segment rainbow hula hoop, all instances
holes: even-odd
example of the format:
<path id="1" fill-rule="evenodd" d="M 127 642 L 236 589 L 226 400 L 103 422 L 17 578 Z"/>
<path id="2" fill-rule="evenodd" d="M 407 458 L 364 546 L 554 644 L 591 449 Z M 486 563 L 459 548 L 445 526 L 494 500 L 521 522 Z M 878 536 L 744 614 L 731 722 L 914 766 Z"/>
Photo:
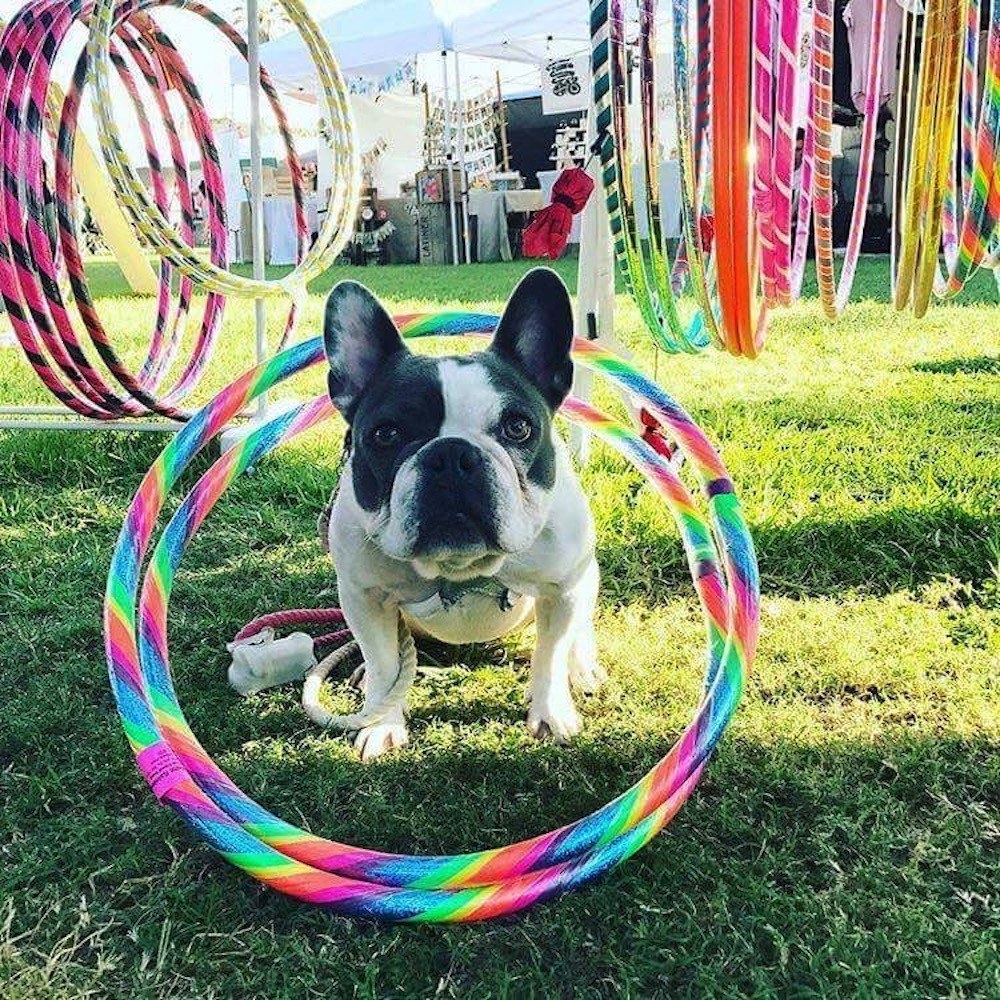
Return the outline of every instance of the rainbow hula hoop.
<path id="1" fill-rule="evenodd" d="M 978 93 L 980 14 L 984 0 L 970 0 L 968 16 L 962 78 L 962 124 L 960 133 L 956 133 L 956 146 L 961 141 L 962 170 L 960 192 L 956 193 L 954 176 L 949 173 L 943 214 L 946 273 L 935 280 L 935 294 L 942 299 L 957 294 L 980 266 L 996 268 L 995 247 L 1000 220 L 1000 181 L 998 177 L 997 152 L 1000 147 L 1000 0 L 991 3 L 987 44 L 987 69 L 982 95 Z M 977 116 L 976 105 L 981 96 L 981 105 Z"/>
<path id="2" fill-rule="evenodd" d="M 211 759 L 188 726 L 172 685 L 167 640 L 167 614 L 174 577 L 188 542 L 232 480 L 275 447 L 334 415 L 333 405 L 323 396 L 267 423 L 223 455 L 191 490 L 162 534 L 142 572 L 168 491 L 226 422 L 260 394 L 325 359 L 319 338 L 294 346 L 244 374 L 200 411 L 172 440 L 145 477 L 128 511 L 110 567 L 105 604 L 105 641 L 111 684 L 125 732 L 142 773 L 156 795 L 229 861 L 281 893 L 348 914 L 387 920 L 440 922 L 481 920 L 511 913 L 584 884 L 632 855 L 664 827 L 691 793 L 735 711 L 755 652 L 759 621 L 759 581 L 752 542 L 726 469 L 703 433 L 667 394 L 622 360 L 589 342 L 576 340 L 575 360 L 608 378 L 654 414 L 683 450 L 707 500 L 707 519 L 669 463 L 630 430 L 579 400 L 568 399 L 562 414 L 592 429 L 640 469 L 672 510 L 678 525 L 707 627 L 705 692 L 694 718 L 670 752 L 628 791 L 587 817 L 555 831 L 510 846 L 453 856 L 392 855 L 326 840 L 280 820 L 239 790 Z M 453 313 L 400 318 L 406 337 L 492 333 L 497 317 Z"/>

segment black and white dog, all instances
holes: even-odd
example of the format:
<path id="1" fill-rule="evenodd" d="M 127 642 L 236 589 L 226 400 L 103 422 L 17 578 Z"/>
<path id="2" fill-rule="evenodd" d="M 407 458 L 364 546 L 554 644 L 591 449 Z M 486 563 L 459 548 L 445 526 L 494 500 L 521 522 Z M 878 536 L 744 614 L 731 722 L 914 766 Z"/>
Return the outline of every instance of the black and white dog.
<path id="1" fill-rule="evenodd" d="M 528 727 L 535 736 L 567 741 L 582 728 L 570 690 L 594 691 L 604 676 L 597 663 L 593 622 L 599 579 L 590 509 L 551 419 L 571 388 L 573 319 L 568 291 L 555 273 L 541 268 L 528 273 L 512 295 L 489 349 L 466 356 L 435 358 L 413 355 L 380 303 L 358 283 L 344 282 L 333 288 L 326 306 L 324 334 L 331 398 L 350 425 L 344 471 L 329 515 L 329 547 L 337 570 L 340 602 L 366 664 L 365 713 L 376 712 L 399 673 L 398 615 L 417 632 L 453 644 L 494 640 L 535 617 L 537 638 L 532 662 Z M 400 707 L 356 735 L 357 748 L 367 760 L 408 741 L 404 710 Z"/>

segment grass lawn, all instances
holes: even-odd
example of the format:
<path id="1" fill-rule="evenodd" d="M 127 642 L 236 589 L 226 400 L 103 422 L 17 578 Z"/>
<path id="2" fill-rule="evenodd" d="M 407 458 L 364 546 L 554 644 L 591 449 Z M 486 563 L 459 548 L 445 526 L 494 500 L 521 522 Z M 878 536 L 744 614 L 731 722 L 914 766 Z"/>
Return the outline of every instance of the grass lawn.
<path id="1" fill-rule="evenodd" d="M 659 377 L 721 446 L 758 543 L 763 583 L 763 635 L 746 700 L 695 795 L 666 833 L 624 867 L 589 888 L 506 922 L 465 927 L 392 927 L 347 920 L 282 899 L 226 865 L 153 800 L 131 761 L 108 688 L 101 642 L 100 601 L 109 555 L 128 501 L 163 440 L 134 434 L 0 433 L 0 992 L 5 999 L 88 996 L 121 998 L 851 996 L 874 997 L 1000 997 L 1000 315 L 992 282 L 982 278 L 958 304 L 936 307 L 921 324 L 890 310 L 885 263 L 864 260 L 854 307 L 839 325 L 826 323 L 813 297 L 774 318 L 766 354 L 754 364 L 718 355 L 658 360 Z M 584 706 L 586 732 L 566 749 L 531 741 L 523 724 L 527 642 L 457 651 L 417 684 L 409 749 L 363 767 L 345 742 L 306 723 L 291 689 L 239 700 L 226 685 L 224 644 L 247 619 L 266 610 L 331 603 L 334 579 L 316 538 L 315 517 L 334 484 L 340 429 L 330 426 L 271 457 L 231 490 L 195 540 L 176 585 L 171 622 L 177 687 L 194 728 L 230 775 L 279 814 L 335 838 L 392 851 L 452 853 L 529 837 L 594 810 L 665 753 L 698 699 L 701 630 L 676 532 L 664 510 L 619 458 L 599 446 L 584 474 L 598 524 L 603 583 L 598 636 L 611 682 Z M 499 307 L 524 265 L 353 271 L 398 308 Z M 102 312 L 133 358 L 139 356 L 151 304 L 126 297 L 113 267 L 94 265 Z M 226 382 L 251 359 L 251 309 L 234 304 L 204 393 Z M 0 401 L 47 402 L 18 351 L 0 349 Z M 619 297 L 619 335 L 649 364 L 653 361 L 632 303 Z M 322 297 L 337 272 L 316 284 L 304 325 L 316 331 Z M 301 396 L 321 388 L 316 372 L 290 388 Z M 344 708 L 354 703 L 340 686 L 330 701 Z"/>

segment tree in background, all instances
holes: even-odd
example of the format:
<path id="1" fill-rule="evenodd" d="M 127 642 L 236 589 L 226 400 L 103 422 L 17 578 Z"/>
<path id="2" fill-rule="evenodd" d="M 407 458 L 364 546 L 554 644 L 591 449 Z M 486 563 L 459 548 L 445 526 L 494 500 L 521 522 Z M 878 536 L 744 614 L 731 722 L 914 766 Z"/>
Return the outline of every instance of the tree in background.
<path id="1" fill-rule="evenodd" d="M 293 30 L 293 26 L 279 0 L 259 0 L 259 32 L 261 41 L 266 42 L 283 35 Z M 247 29 L 247 11 L 246 4 L 236 2 L 232 4 L 230 20 L 245 36 Z"/>

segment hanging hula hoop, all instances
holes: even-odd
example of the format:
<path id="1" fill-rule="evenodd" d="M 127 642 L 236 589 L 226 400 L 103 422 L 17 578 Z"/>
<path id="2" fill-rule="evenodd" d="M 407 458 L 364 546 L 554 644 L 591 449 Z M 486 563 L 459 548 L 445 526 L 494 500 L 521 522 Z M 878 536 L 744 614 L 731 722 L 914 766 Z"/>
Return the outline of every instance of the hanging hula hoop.
<path id="1" fill-rule="evenodd" d="M 944 249 L 946 265 L 945 273 L 935 279 L 935 292 L 941 299 L 959 293 L 979 266 L 996 268 L 998 264 L 995 254 L 998 231 L 1000 227 L 1000 180 L 998 176 L 998 151 L 1000 147 L 1000 1 L 992 0 L 987 41 L 987 70 L 980 108 L 977 116 L 979 61 L 979 29 L 982 0 L 969 0 L 962 79 L 962 128 L 955 141 L 961 143 L 961 191 L 956 193 L 955 176 L 949 172 L 944 205 Z"/>
<path id="2" fill-rule="evenodd" d="M 762 348 L 767 316 L 766 305 L 756 303 L 757 254 L 751 217 L 752 198 L 752 178 L 747 152 L 751 144 L 751 29 L 750 4 L 734 0 L 716 0 L 712 7 L 712 34 L 713 68 L 711 83 L 712 107 L 712 163 L 718 296 L 727 350 L 742 357 L 755 358 Z"/>
<path id="3" fill-rule="evenodd" d="M 757 238 L 761 261 L 761 275 L 764 302 L 769 307 L 791 305 L 792 197 L 796 135 L 796 90 L 800 41 L 799 20 L 800 0 L 784 0 L 780 5 L 759 3 L 754 6 L 753 35 L 753 86 L 754 204 Z"/>
<path id="4" fill-rule="evenodd" d="M 953 187 L 948 175 L 953 171 L 954 133 L 957 127 L 959 96 L 961 88 L 963 51 L 966 37 L 965 3 L 928 2 L 916 94 L 907 114 L 907 133 L 910 138 L 905 183 L 901 188 L 897 204 L 901 209 L 899 253 L 894 268 L 895 306 L 901 310 L 912 304 L 914 315 L 920 319 L 926 314 L 938 272 L 938 259 L 943 235 L 946 192 Z M 911 58 L 907 67 L 907 74 L 912 85 L 916 43 L 911 36 L 907 44 Z"/>
<path id="5" fill-rule="evenodd" d="M 155 794 L 228 860 L 279 892 L 342 912 L 381 919 L 436 922 L 480 920 L 514 912 L 583 884 L 632 855 L 666 825 L 693 790 L 710 755 L 735 712 L 756 647 L 759 618 L 759 583 L 752 543 L 726 470 L 702 432 L 668 395 L 626 363 L 589 342 L 576 341 L 575 360 L 608 378 L 649 410 L 684 451 L 707 499 L 708 520 L 668 462 L 628 429 L 579 400 L 569 400 L 561 412 L 570 419 L 586 425 L 642 470 L 677 520 L 707 627 L 705 689 L 695 717 L 671 751 L 628 791 L 589 816 L 560 829 L 514 845 L 455 856 L 397 856 L 325 840 L 276 818 L 237 788 L 202 747 L 188 725 L 173 688 L 169 663 L 167 615 L 174 577 L 187 544 L 232 480 L 272 449 L 333 415 L 333 405 L 323 397 L 269 422 L 224 454 L 190 491 L 161 536 L 141 574 L 168 491 L 228 420 L 262 393 L 303 370 L 324 361 L 322 343 L 316 339 L 292 347 L 244 375 L 216 397 L 179 432 L 146 475 L 130 507 L 114 553 L 105 599 L 105 641 L 111 683 L 123 726 L 139 767 Z M 400 326 L 407 337 L 492 333 L 497 317 L 446 313 L 435 317 L 403 317 Z"/>
<path id="6" fill-rule="evenodd" d="M 690 0 L 673 0 L 674 79 L 678 133 L 678 155 L 681 178 L 681 198 L 684 260 L 692 292 L 699 307 L 695 322 L 703 324 L 712 343 L 721 349 L 725 349 L 725 340 L 720 329 L 710 241 L 703 237 L 703 229 L 712 218 L 709 183 L 711 111 L 709 92 L 711 73 L 710 5 L 698 5 L 698 61 L 693 95 L 689 75 Z"/>
<path id="7" fill-rule="evenodd" d="M 112 112 L 110 44 L 116 17 L 127 16 L 136 0 L 128 0 L 116 10 L 115 0 L 95 0 L 90 29 L 88 50 L 96 95 L 95 108 L 100 137 L 116 192 L 139 230 L 158 252 L 209 291 L 252 297 L 298 294 L 309 280 L 325 270 L 348 242 L 360 189 L 360 161 L 346 85 L 329 47 L 301 0 L 281 0 L 282 7 L 303 38 L 318 75 L 319 89 L 331 116 L 330 145 L 332 161 L 344 168 L 335 178 L 325 219 L 314 245 L 291 273 L 278 281 L 258 281 L 237 275 L 205 261 L 186 242 L 150 198 L 148 190 L 125 153 Z M 174 0 L 182 9 L 190 6 L 187 0 Z M 159 0 L 148 0 L 147 6 L 155 6 Z"/>
<path id="8" fill-rule="evenodd" d="M 834 201 L 832 175 L 834 6 L 832 0 L 814 0 L 810 63 L 810 107 L 804 143 L 800 207 L 792 269 L 790 300 L 799 297 L 804 276 L 811 215 L 815 226 L 816 268 L 820 301 L 825 314 L 830 319 L 840 318 L 848 305 L 860 257 L 873 171 L 873 158 L 881 100 L 888 3 L 895 0 L 873 0 L 873 29 L 866 70 L 866 85 L 858 179 L 841 275 L 838 282 L 835 273 L 832 216 Z"/>
<path id="9" fill-rule="evenodd" d="M 643 320 L 659 347 L 669 353 L 698 352 L 709 343 L 704 324 L 699 316 L 687 327 L 681 321 L 671 280 L 671 269 L 662 251 L 662 232 L 658 176 L 659 144 L 657 137 L 655 59 L 655 0 L 643 0 L 640 8 L 642 45 L 640 58 L 642 98 L 642 151 L 644 204 L 650 234 L 645 247 L 640 242 L 629 138 L 628 99 L 629 52 L 625 39 L 623 0 L 591 0 L 591 30 L 593 95 L 597 134 L 604 137 L 599 150 L 603 182 L 616 258 L 627 286 L 635 300 Z"/>
<path id="10" fill-rule="evenodd" d="M 186 64 L 169 37 L 148 15 L 154 7 L 179 7 L 210 23 L 246 58 L 246 42 L 214 12 L 194 0 L 135 0 L 102 8 L 99 19 L 89 3 L 33 0 L 17 13 L 0 40 L 0 96 L 5 112 L 0 122 L 0 165 L 4 194 L 0 223 L 0 285 L 14 331 L 30 363 L 46 387 L 72 411 L 96 420 L 153 413 L 180 421 L 191 415 L 180 406 L 198 382 L 212 354 L 224 309 L 223 293 L 258 294 L 258 285 L 229 274 L 226 193 L 211 123 Z M 121 177 L 124 155 L 112 120 L 106 75 L 112 66 L 133 106 L 145 148 L 152 190 L 139 199 L 119 190 L 119 204 L 137 231 L 161 257 L 155 321 L 146 357 L 136 373 L 121 360 L 102 324 L 90 291 L 79 246 L 73 161 L 79 111 L 96 49 L 105 74 L 96 73 L 104 88 L 95 104 L 103 119 L 102 143 L 113 176 Z M 300 266 L 280 283 L 269 283 L 269 295 L 284 287 L 293 297 L 281 344 L 293 333 L 305 280 L 338 253 L 350 229 L 342 222 L 358 180 L 352 120 L 328 49 L 299 4 L 289 8 L 323 69 L 322 80 L 342 97 L 331 104 L 338 174 L 324 233 L 309 256 L 302 172 L 284 112 L 265 70 L 259 82 L 274 112 L 291 173 Z M 202 262 L 194 250 L 194 210 L 180 130 L 164 94 L 175 88 L 199 148 L 204 173 L 210 257 Z M 169 198 L 147 108 L 151 104 L 159 112 L 168 139 L 181 220 L 174 244 L 158 239 L 149 209 L 163 221 Z M 74 25 L 90 21 L 90 46 L 80 56 L 64 99 L 52 78 L 55 60 Z M 170 388 L 163 383 L 181 347 L 196 281 L 208 293 L 201 325 L 189 357 Z M 118 387 L 88 357 L 76 330 L 62 279 L 65 275 L 87 336 Z M 47 177 L 43 152 L 47 140 L 53 149 L 54 183 Z M 57 223 L 53 228 L 45 207 L 50 198 L 55 203 Z M 182 272 L 175 294 L 174 269 Z"/>

